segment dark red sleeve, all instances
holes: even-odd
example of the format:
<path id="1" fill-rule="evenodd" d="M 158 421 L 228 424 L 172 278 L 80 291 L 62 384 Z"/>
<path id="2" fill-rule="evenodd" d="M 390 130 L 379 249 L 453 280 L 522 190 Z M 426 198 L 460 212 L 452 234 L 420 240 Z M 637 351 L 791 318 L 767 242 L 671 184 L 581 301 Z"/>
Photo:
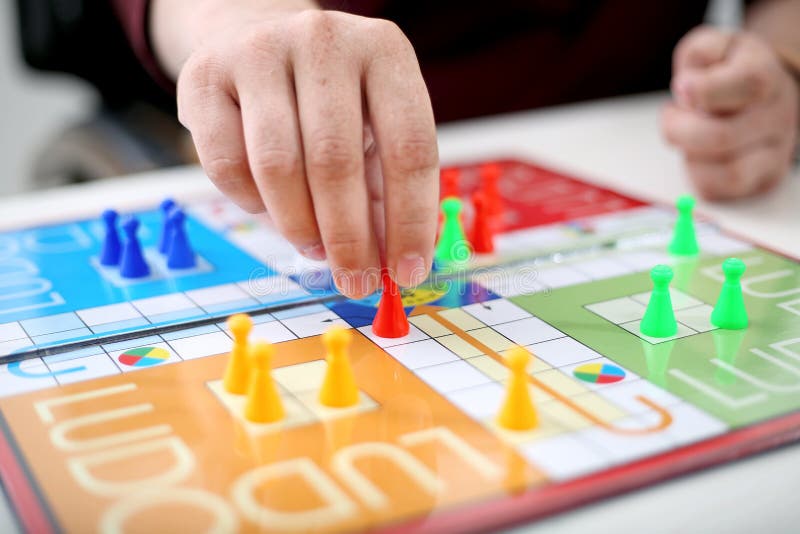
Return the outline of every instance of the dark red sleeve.
<path id="1" fill-rule="evenodd" d="M 156 57 L 149 38 L 148 19 L 150 0 L 110 0 L 113 8 L 119 20 L 134 53 L 144 68 L 160 86 L 174 93 L 175 89 L 175 83 L 165 73 L 161 68 Z"/>

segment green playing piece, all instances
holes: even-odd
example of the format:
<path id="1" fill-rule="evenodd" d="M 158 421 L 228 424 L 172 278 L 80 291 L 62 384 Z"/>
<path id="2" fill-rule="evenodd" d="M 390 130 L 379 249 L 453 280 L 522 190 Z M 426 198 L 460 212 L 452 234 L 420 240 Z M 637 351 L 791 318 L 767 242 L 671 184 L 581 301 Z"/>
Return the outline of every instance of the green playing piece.
<path id="1" fill-rule="evenodd" d="M 469 256 L 469 248 L 461 220 L 462 202 L 459 198 L 449 197 L 441 201 L 441 208 L 443 215 L 443 221 L 438 243 L 435 252 L 435 259 L 439 264 L 444 265 L 463 262 L 467 260 Z"/>
<path id="2" fill-rule="evenodd" d="M 671 337 L 677 333 L 677 324 L 672 306 L 669 290 L 669 284 L 673 277 L 673 270 L 667 265 L 657 265 L 651 270 L 650 275 L 654 285 L 645 314 L 640 324 L 640 333 L 651 337 L 660 338 Z"/>
<path id="3" fill-rule="evenodd" d="M 711 323 L 718 328 L 734 330 L 745 329 L 748 325 L 748 318 L 744 302 L 740 280 L 746 268 L 742 260 L 735 258 L 728 258 L 723 262 L 722 267 L 725 278 L 715 307 L 711 315 Z"/>
<path id="4" fill-rule="evenodd" d="M 695 204 L 695 199 L 687 194 L 678 198 L 676 205 L 678 214 L 674 229 L 673 237 L 668 249 L 671 254 L 683 256 L 692 256 L 698 254 L 699 250 L 694 227 L 692 211 Z"/>

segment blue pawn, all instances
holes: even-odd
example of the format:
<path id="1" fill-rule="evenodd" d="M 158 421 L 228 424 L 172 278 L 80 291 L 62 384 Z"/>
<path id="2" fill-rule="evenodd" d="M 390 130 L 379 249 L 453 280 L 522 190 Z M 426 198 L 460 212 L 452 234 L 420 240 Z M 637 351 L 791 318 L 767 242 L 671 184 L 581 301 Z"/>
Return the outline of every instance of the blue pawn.
<path id="1" fill-rule="evenodd" d="M 196 263 L 195 254 L 189 242 L 185 227 L 185 214 L 180 208 L 174 208 L 169 218 L 172 234 L 168 249 L 167 266 L 171 269 L 186 269 L 195 267 Z"/>
<path id="2" fill-rule="evenodd" d="M 166 198 L 161 202 L 160 207 L 162 214 L 162 226 L 158 246 L 158 251 L 162 254 L 167 254 L 171 235 L 170 213 L 176 204 L 171 198 Z"/>
<path id="3" fill-rule="evenodd" d="M 140 222 L 134 217 L 129 217 L 122 226 L 126 239 L 122 252 L 120 271 L 120 275 L 124 278 L 139 278 L 146 277 L 150 274 L 150 270 L 143 256 L 142 251 L 136 233 Z"/>
<path id="4" fill-rule="evenodd" d="M 118 215 L 116 211 L 108 209 L 104 211 L 101 216 L 105 227 L 105 236 L 100 256 L 100 264 L 104 266 L 116 266 L 120 263 L 121 250 L 121 246 L 117 228 L 117 223 Z"/>

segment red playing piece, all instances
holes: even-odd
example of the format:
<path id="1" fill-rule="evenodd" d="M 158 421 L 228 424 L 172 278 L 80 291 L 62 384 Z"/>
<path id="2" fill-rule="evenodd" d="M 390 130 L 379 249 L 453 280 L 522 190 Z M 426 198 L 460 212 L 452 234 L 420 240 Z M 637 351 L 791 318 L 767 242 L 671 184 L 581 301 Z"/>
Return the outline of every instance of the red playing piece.
<path id="1" fill-rule="evenodd" d="M 498 182 L 502 172 L 501 165 L 494 163 L 488 163 L 480 166 L 480 172 L 482 184 L 482 189 L 485 196 L 489 213 L 493 216 L 500 216 L 503 212 L 503 200 L 499 189 Z"/>
<path id="2" fill-rule="evenodd" d="M 450 168 L 441 170 L 441 175 L 442 191 L 441 198 L 456 197 L 460 197 L 460 173 L 458 168 Z"/>
<path id="3" fill-rule="evenodd" d="M 373 321 L 372 330 L 376 336 L 384 338 L 397 338 L 406 336 L 409 332 L 409 325 L 402 302 L 400 290 L 395 282 L 388 273 L 388 269 L 383 268 L 381 272 L 382 284 L 382 292 L 377 312 Z"/>
<path id="4" fill-rule="evenodd" d="M 474 252 L 480 254 L 494 252 L 493 234 L 490 223 L 490 213 L 489 215 L 485 194 L 479 192 L 475 192 L 472 197 L 474 212 L 473 225 L 470 240 Z"/>

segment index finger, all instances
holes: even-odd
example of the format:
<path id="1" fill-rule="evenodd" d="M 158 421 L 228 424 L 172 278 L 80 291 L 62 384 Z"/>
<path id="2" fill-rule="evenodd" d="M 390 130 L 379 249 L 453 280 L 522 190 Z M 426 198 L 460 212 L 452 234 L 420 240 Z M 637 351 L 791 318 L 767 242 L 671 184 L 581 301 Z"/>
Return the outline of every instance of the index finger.
<path id="1" fill-rule="evenodd" d="M 686 73 L 686 82 L 691 101 L 704 111 L 715 113 L 732 113 L 740 111 L 747 106 L 765 99 L 769 96 L 777 78 L 777 64 L 772 60 L 764 47 L 750 39 L 737 38 L 726 60 L 710 67 L 706 70 Z"/>
<path id="2" fill-rule="evenodd" d="M 733 37 L 731 33 L 708 26 L 701 26 L 692 30 L 682 38 L 676 47 L 673 56 L 673 72 L 677 74 L 686 69 L 701 68 L 707 67 L 723 60 L 727 54 Z"/>
<path id="3" fill-rule="evenodd" d="M 431 266 L 437 224 L 439 188 L 438 157 L 435 123 L 428 93 L 412 47 L 406 38 L 396 29 L 396 35 L 383 42 L 392 49 L 387 55 L 377 54 L 365 67 L 365 84 L 367 105 L 378 148 L 384 180 L 386 236 L 386 264 L 401 286 L 413 286 L 423 282 Z"/>

